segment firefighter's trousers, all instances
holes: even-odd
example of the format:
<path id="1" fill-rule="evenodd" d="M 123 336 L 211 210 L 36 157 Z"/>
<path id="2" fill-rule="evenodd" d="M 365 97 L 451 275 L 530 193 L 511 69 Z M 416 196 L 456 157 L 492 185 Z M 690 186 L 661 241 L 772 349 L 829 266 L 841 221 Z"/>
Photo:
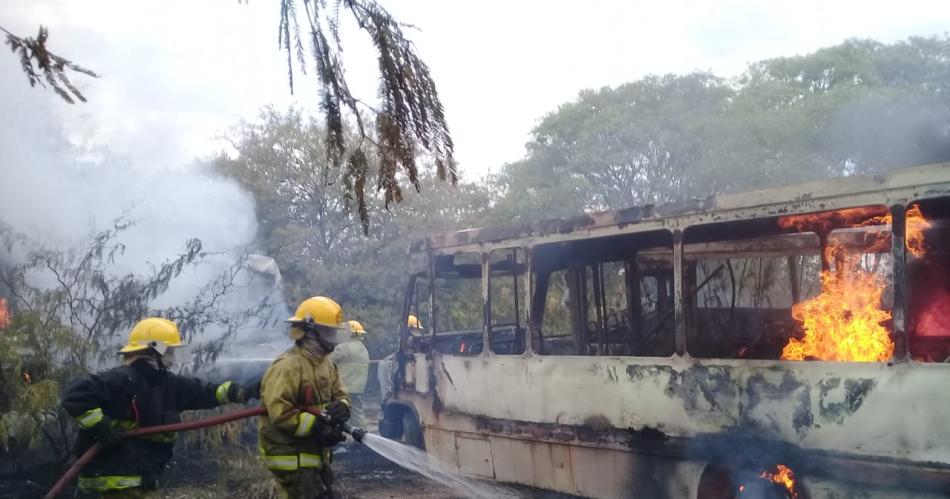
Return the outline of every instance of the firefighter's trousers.
<path id="1" fill-rule="evenodd" d="M 320 468 L 302 468 L 292 471 L 271 470 L 278 483 L 279 495 L 281 499 L 335 499 L 332 487 L 333 477 L 331 468 L 327 465 Z"/>

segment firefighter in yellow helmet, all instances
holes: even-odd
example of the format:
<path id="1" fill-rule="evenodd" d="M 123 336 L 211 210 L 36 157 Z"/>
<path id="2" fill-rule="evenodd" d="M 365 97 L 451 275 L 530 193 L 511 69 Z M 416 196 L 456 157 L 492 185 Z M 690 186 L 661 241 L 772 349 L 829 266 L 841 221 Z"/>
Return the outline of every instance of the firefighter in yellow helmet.
<path id="1" fill-rule="evenodd" d="M 331 356 L 338 369 L 343 385 L 350 396 L 352 402 L 350 424 L 356 427 L 365 427 L 362 395 L 364 394 L 369 371 L 369 355 L 363 341 L 366 332 L 362 324 L 354 320 L 347 321 L 349 332 L 349 340 L 338 345 Z"/>
<path id="2" fill-rule="evenodd" d="M 175 433 L 141 438 L 121 440 L 120 434 L 129 429 L 181 422 L 180 411 L 206 409 L 233 402 L 243 403 L 259 395 L 230 381 L 219 384 L 210 384 L 194 378 L 182 376 L 168 371 L 174 360 L 174 352 L 183 345 L 179 330 L 173 322 L 162 318 L 146 318 L 136 324 L 130 332 L 126 344 L 119 350 L 123 365 L 79 380 L 67 389 L 63 396 L 62 406 L 78 423 L 80 434 L 76 449 L 80 454 L 97 442 L 103 447 L 80 475 L 79 486 L 83 491 L 98 493 L 109 499 L 149 497 L 150 491 L 157 488 L 161 473 L 172 456 L 175 439 Z"/>
<path id="3" fill-rule="evenodd" d="M 407 325 L 410 331 L 414 334 L 421 334 L 425 331 L 418 317 L 410 313 L 407 320 Z"/>
<path id="4" fill-rule="evenodd" d="M 294 315 L 286 321 L 290 323 L 290 336 L 296 344 L 278 357 L 264 374 L 261 385 L 261 399 L 268 412 L 259 419 L 259 445 L 264 463 L 276 478 L 281 498 L 333 498 L 331 462 L 331 448 L 345 440 L 341 431 L 334 426 L 323 422 L 301 408 L 316 406 L 328 414 L 334 423 L 346 422 L 350 415 L 350 399 L 342 384 L 336 367 L 329 357 L 339 343 L 345 341 L 346 328 L 341 307 L 330 298 L 319 296 L 306 299 L 298 307 Z"/>
<path id="5" fill-rule="evenodd" d="M 429 339 L 425 337 L 426 332 L 421 322 L 416 315 L 410 314 L 408 315 L 407 324 L 409 335 L 408 343 L 410 349 L 415 352 L 427 352 L 430 350 Z"/>

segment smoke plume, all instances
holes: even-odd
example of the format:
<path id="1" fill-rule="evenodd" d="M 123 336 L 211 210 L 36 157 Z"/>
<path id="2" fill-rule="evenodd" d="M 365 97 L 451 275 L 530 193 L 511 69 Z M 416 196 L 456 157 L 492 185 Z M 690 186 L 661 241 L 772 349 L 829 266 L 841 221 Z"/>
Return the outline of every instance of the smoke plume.
<path id="1" fill-rule="evenodd" d="M 200 163 L 157 169 L 139 167 L 92 144 L 83 143 L 83 136 L 62 127 L 56 108 L 64 106 L 50 93 L 30 88 L 20 73 L 0 73 L 0 109 L 4 109 L 0 142 L 0 222 L 43 248 L 58 250 L 82 248 L 90 236 L 111 226 L 121 216 L 134 224 L 118 234 L 118 240 L 126 249 L 108 269 L 116 275 L 148 273 L 157 265 L 184 252 L 187 239 L 199 238 L 207 255 L 200 264 L 188 269 L 152 304 L 156 309 L 184 304 L 204 286 L 236 265 L 241 265 L 252 251 L 257 229 L 254 199 L 234 182 L 214 174 L 208 166 Z M 247 309 L 267 298 L 274 303 L 268 313 L 283 319 L 286 313 L 274 276 L 255 271 L 246 266 L 235 279 L 236 287 L 219 305 L 223 311 Z M 278 329 L 264 321 L 252 321 L 230 344 L 249 345 L 280 338 Z M 26 254 L 0 252 L 0 263 L 13 264 L 23 260 Z M 203 330 L 195 341 L 213 340 L 221 331 Z M 37 275 L 37 286 L 50 285 Z"/>

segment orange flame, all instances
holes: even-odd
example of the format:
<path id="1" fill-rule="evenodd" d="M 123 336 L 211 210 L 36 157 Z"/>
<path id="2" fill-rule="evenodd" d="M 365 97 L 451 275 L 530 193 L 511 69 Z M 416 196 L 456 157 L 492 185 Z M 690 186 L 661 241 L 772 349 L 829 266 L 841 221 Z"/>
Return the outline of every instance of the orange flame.
<path id="1" fill-rule="evenodd" d="M 922 258 L 926 253 L 926 247 L 924 239 L 924 231 L 932 227 L 932 223 L 924 218 L 920 210 L 919 205 L 912 205 L 906 212 L 906 226 L 905 239 L 907 250 L 913 255 L 918 258 Z M 886 223 L 891 223 L 889 218 Z"/>
<path id="2" fill-rule="evenodd" d="M 853 257 L 844 245 L 829 242 L 828 236 L 834 228 L 890 225 L 892 216 L 881 208 L 870 207 L 841 210 L 836 212 L 782 217 L 778 222 L 781 228 L 815 231 L 822 237 L 824 269 L 821 274 L 822 292 L 817 296 L 792 306 L 792 318 L 802 323 L 805 334 L 803 339 L 791 338 L 782 351 L 781 358 L 787 360 L 815 359 L 836 361 L 881 362 L 890 359 L 894 351 L 894 344 L 887 329 L 881 323 L 891 318 L 891 314 L 881 308 L 881 298 L 886 285 L 885 280 L 878 274 L 853 268 Z M 921 259 L 926 253 L 924 231 L 933 225 L 923 217 L 918 205 L 912 205 L 906 212 L 905 245 L 909 253 Z M 889 232 L 866 233 L 866 245 L 861 252 L 885 252 L 889 242 Z M 836 271 L 832 272 L 829 265 L 836 260 Z"/>
<path id="3" fill-rule="evenodd" d="M 894 345 L 887 329 L 879 324 L 891 317 L 890 313 L 879 308 L 884 288 L 884 281 L 879 275 L 861 271 L 850 273 L 823 271 L 821 275 L 822 293 L 815 297 L 792 306 L 792 315 L 795 320 L 802 322 L 805 332 L 804 339 L 791 338 L 783 350 L 780 358 L 787 360 L 803 360 L 813 358 L 822 360 L 878 362 L 887 360 L 893 355 Z"/>
<path id="4" fill-rule="evenodd" d="M 796 486 L 796 481 L 794 474 L 790 468 L 782 464 L 778 464 L 773 472 L 765 471 L 759 477 L 765 479 L 777 484 L 784 486 L 790 497 L 794 499 L 799 497 L 799 496 Z"/>
<path id="5" fill-rule="evenodd" d="M 812 231 L 822 233 L 827 233 L 837 228 L 850 227 L 867 224 L 870 220 L 877 220 L 877 223 L 882 223 L 883 218 L 890 217 L 885 207 L 861 207 L 859 208 L 851 208 L 830 212 L 785 216 L 778 219 L 778 226 L 784 229 L 795 229 L 801 231 Z"/>
<path id="6" fill-rule="evenodd" d="M 4 298 L 0 298 L 0 329 L 6 328 L 10 322 L 10 315 L 8 310 L 6 301 Z"/>
<path id="7" fill-rule="evenodd" d="M 914 204 L 905 211 L 906 218 L 905 233 L 905 245 L 908 252 L 912 255 L 918 258 L 924 257 L 926 253 L 926 246 L 924 240 L 924 231 L 932 227 L 932 223 L 925 218 L 921 212 L 919 205 Z M 879 224 L 886 225 L 890 225 L 892 221 L 892 217 L 889 213 L 882 217 L 875 217 L 862 224 L 862 226 Z"/>
<path id="8" fill-rule="evenodd" d="M 801 231 L 811 231 L 826 235 L 835 229 L 847 227 L 862 227 L 876 225 L 890 225 L 892 221 L 892 216 L 884 207 L 863 207 L 844 209 L 832 212 L 786 216 L 778 219 L 778 226 L 783 229 L 795 229 Z M 924 231 L 932 227 L 932 223 L 924 217 L 918 204 L 913 204 L 906 210 L 905 245 L 909 253 L 918 258 L 922 258 L 926 253 L 926 246 L 924 242 Z M 825 260 L 832 260 L 834 248 L 825 248 Z M 876 242 L 883 243 L 887 241 L 886 235 L 882 234 Z M 878 246 L 865 251 L 880 251 L 886 249 Z"/>

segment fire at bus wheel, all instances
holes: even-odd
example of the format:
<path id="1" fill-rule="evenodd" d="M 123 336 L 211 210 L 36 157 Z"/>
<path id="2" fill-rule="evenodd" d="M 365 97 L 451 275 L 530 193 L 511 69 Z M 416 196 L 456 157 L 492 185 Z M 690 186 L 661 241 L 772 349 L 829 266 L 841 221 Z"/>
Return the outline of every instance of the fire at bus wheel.
<path id="1" fill-rule="evenodd" d="M 807 499 L 809 495 L 800 480 L 796 478 L 790 468 L 783 465 L 771 466 L 762 471 L 752 471 L 738 468 L 719 462 L 709 462 L 701 474 L 697 490 L 697 499 Z"/>
<path id="2" fill-rule="evenodd" d="M 397 440 L 420 449 L 425 449 L 423 430 L 418 416 L 414 408 L 409 404 L 399 401 L 395 401 L 386 404 L 383 408 L 383 417 L 379 424 L 380 435 L 386 438 Z"/>

